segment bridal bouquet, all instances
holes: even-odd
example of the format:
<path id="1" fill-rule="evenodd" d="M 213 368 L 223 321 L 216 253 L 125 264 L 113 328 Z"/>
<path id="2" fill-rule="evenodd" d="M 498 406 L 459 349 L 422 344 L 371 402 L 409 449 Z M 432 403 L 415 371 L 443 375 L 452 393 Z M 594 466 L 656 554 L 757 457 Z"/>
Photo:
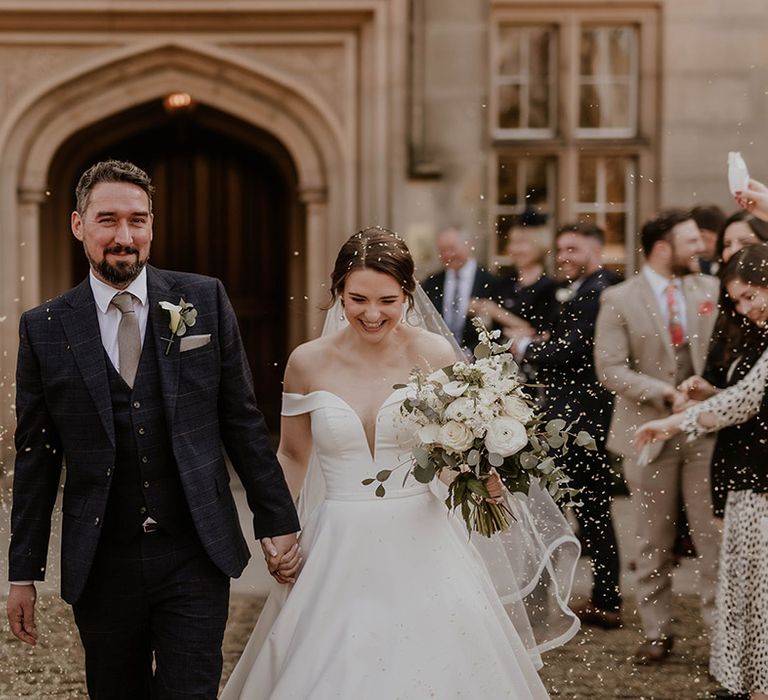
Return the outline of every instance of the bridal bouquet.
<path id="1" fill-rule="evenodd" d="M 476 361 L 471 364 L 459 361 L 426 376 L 419 370 L 413 370 L 408 384 L 395 387 L 411 389 L 401 407 L 400 418 L 404 434 L 416 435 L 405 480 L 411 475 L 422 484 L 451 471 L 446 505 L 449 509 L 459 511 L 471 535 L 473 530 L 488 537 L 509 527 L 512 514 L 504 502 L 491 502 L 485 482 L 495 471 L 508 491 L 527 494 L 531 480 L 535 479 L 558 501 L 570 504 L 577 491 L 569 486 L 569 478 L 556 463 L 557 456 L 567 452 L 569 440 L 592 451 L 596 449 L 594 441 L 586 431 L 574 435 L 564 420 L 556 419 L 545 423 L 537 414 L 534 402 L 519 379 L 517 365 L 509 351 L 510 343 L 498 344 L 499 331 L 488 331 L 479 319 L 474 319 L 480 341 L 474 352 Z M 387 469 L 362 482 L 367 486 L 377 482 L 376 495 L 382 497 L 387 493 L 384 484 L 395 470 Z"/>

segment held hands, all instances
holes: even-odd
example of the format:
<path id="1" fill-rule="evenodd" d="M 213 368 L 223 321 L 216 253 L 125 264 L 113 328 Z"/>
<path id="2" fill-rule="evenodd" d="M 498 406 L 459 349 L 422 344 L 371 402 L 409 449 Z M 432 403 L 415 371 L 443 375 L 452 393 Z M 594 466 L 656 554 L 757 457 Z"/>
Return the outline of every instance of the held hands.
<path id="1" fill-rule="evenodd" d="M 278 583 L 295 583 L 298 570 L 303 561 L 301 549 L 298 543 L 297 532 L 293 534 L 262 538 L 261 543 L 262 548 L 269 572 Z"/>
<path id="2" fill-rule="evenodd" d="M 680 427 L 684 417 L 684 413 L 675 413 L 663 419 L 650 421 L 639 427 L 636 432 L 634 438 L 634 442 L 637 447 L 641 448 L 652 442 L 659 440 L 663 441 L 668 439 L 681 431 Z"/>
<path id="3" fill-rule="evenodd" d="M 11 631 L 18 639 L 27 644 L 34 646 L 38 638 L 34 615 L 34 611 L 36 600 L 36 587 L 32 584 L 23 585 L 11 584 L 7 602 L 7 614 Z"/>
<path id="4" fill-rule="evenodd" d="M 768 222 L 768 187 L 762 183 L 754 179 L 750 179 L 748 189 L 743 191 L 737 192 L 735 198 L 738 205 L 756 217 Z"/>
<path id="5" fill-rule="evenodd" d="M 707 399 L 717 393 L 717 389 L 711 385 L 708 381 L 697 375 L 693 375 L 681 383 L 678 387 L 678 391 L 683 394 L 688 402 L 693 401 L 702 401 Z"/>

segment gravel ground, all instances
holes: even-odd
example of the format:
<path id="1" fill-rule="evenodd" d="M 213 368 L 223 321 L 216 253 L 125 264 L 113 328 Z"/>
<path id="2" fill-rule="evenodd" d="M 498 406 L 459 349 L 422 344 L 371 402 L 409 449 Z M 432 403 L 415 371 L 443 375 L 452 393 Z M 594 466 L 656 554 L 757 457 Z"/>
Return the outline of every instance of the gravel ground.
<path id="1" fill-rule="evenodd" d="M 708 678 L 706 667 L 708 647 L 692 596 L 681 596 L 677 624 L 677 641 L 674 653 L 662 666 L 651 668 L 637 667 L 632 662 L 632 656 L 640 638 L 636 615 L 630 614 L 625 629 L 607 632 L 585 627 L 568 645 L 545 656 L 545 668 L 541 674 L 553 698 L 600 700 L 610 698 L 632 698 L 636 700 L 691 700 L 708 697 L 715 686 Z M 0 634 L 3 649 L 0 653 L 0 699 L 33 698 L 84 698 L 83 654 L 69 607 L 55 596 L 41 596 L 39 603 L 38 624 L 41 637 L 37 648 L 31 649 L 16 641 L 5 626 Z M 244 595 L 233 595 L 229 622 L 224 642 L 224 681 L 230 673 L 248 637 L 262 604 L 261 598 Z M 625 614 L 632 606 L 630 601 L 625 604 Z"/>

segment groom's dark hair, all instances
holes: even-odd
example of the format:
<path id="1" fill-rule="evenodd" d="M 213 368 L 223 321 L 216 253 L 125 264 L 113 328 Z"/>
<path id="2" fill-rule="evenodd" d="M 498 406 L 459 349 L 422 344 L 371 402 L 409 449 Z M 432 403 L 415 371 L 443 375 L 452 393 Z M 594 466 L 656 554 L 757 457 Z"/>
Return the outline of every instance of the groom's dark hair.
<path id="1" fill-rule="evenodd" d="M 378 226 L 363 229 L 349 238 L 339 251 L 331 276 L 331 305 L 343 291 L 345 280 L 350 273 L 356 270 L 369 269 L 388 275 L 399 283 L 408 301 L 409 307 L 413 307 L 413 293 L 415 289 L 414 262 L 405 241 L 395 232 Z"/>
<path id="2" fill-rule="evenodd" d="M 79 179 L 76 189 L 76 210 L 82 216 L 87 208 L 92 191 L 99 183 L 114 183 L 123 182 L 136 185 L 146 193 L 148 198 L 149 212 L 152 213 L 152 197 L 154 190 L 149 177 L 142 169 L 130 162 L 114 160 L 105 160 L 97 163 L 88 168 Z"/>

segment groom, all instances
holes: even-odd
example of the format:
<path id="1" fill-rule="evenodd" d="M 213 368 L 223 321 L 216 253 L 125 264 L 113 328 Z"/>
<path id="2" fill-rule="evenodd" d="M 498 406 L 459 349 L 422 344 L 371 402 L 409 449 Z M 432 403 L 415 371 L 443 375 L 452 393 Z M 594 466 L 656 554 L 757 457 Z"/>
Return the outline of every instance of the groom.
<path id="1" fill-rule="evenodd" d="M 25 643 L 36 643 L 34 580 L 44 579 L 52 513 L 64 459 L 67 468 L 62 507 L 61 594 L 72 606 L 85 651 L 88 692 L 92 698 L 216 698 L 222 666 L 221 645 L 227 616 L 230 578 L 240 576 L 249 557 L 230 488 L 222 444 L 243 484 L 270 571 L 280 582 L 289 579 L 298 564 L 297 515 L 255 400 L 252 380 L 232 307 L 219 280 L 147 267 L 152 237 L 152 186 L 145 172 L 127 162 L 105 161 L 86 170 L 78 184 L 71 226 L 91 265 L 90 275 L 79 286 L 21 316 L 17 379 L 17 426 L 9 573 L 8 616 L 12 632 Z"/>

